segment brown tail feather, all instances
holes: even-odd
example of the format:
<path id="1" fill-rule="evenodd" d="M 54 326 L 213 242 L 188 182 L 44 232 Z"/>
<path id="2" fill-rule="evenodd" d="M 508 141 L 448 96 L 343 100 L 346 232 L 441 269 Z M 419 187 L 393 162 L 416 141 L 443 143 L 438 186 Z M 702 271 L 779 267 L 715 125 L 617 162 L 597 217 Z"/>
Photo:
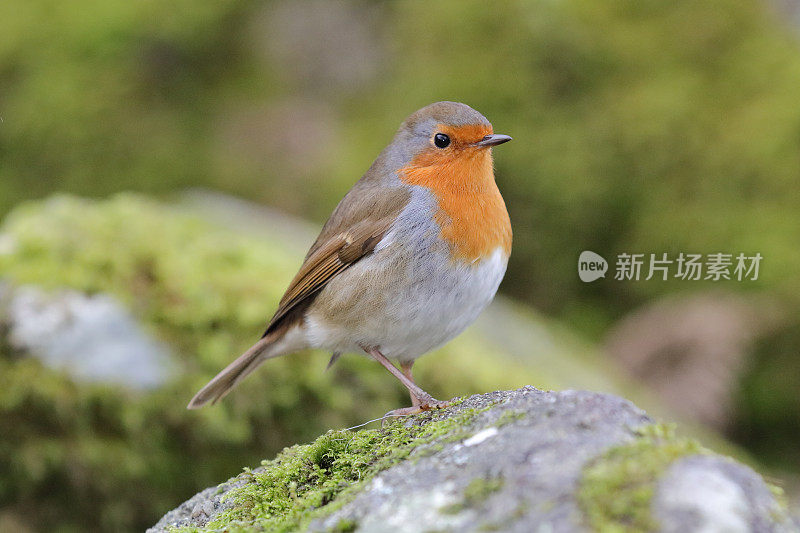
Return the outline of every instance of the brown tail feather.
<path id="1" fill-rule="evenodd" d="M 198 409 L 211 401 L 212 405 L 222 398 L 236 385 L 260 365 L 264 360 L 283 354 L 279 353 L 269 353 L 270 348 L 279 339 L 281 335 L 268 335 L 260 340 L 243 354 L 221 371 L 192 398 L 187 407 L 189 409 Z"/>

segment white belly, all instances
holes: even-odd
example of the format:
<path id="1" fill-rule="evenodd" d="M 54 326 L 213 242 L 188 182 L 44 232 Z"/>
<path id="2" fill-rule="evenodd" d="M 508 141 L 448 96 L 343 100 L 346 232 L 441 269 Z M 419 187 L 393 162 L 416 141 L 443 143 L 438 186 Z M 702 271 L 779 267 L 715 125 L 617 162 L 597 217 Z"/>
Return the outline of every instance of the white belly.
<path id="1" fill-rule="evenodd" d="M 389 243 L 338 276 L 321 292 L 306 319 L 307 342 L 312 346 L 335 352 L 360 352 L 362 346 L 377 347 L 385 356 L 404 361 L 412 360 L 454 338 L 473 322 L 493 298 L 505 272 L 508 258 L 500 247 L 488 257 L 475 263 L 454 262 L 443 247 L 428 251 L 395 249 L 396 245 Z"/>
<path id="2" fill-rule="evenodd" d="M 383 354 L 401 360 L 413 359 L 450 341 L 475 321 L 479 315 L 492 300 L 505 273 L 508 258 L 499 247 L 492 255 L 477 264 L 453 263 L 449 257 L 442 260 L 441 266 L 445 274 L 434 275 L 418 281 L 398 296 L 407 298 L 405 304 L 399 303 L 393 311 L 393 317 L 398 324 L 407 324 L 406 328 L 398 332 L 392 332 L 381 346 Z"/>

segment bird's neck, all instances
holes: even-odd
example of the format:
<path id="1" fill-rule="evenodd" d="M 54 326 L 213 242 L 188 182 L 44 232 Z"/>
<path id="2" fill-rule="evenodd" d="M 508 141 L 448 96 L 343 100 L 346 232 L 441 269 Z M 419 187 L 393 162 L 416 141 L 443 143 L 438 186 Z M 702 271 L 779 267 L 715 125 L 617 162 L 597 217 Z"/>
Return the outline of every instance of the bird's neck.
<path id="1" fill-rule="evenodd" d="M 453 259 L 473 263 L 489 257 L 499 248 L 508 256 L 510 252 L 512 236 L 510 221 L 505 204 L 495 182 L 490 149 L 471 152 L 444 160 L 440 159 L 432 163 L 419 157 L 400 171 L 400 177 L 405 183 L 422 186 L 431 190 L 439 203 L 435 219 L 441 228 L 441 237 L 449 244 Z"/>

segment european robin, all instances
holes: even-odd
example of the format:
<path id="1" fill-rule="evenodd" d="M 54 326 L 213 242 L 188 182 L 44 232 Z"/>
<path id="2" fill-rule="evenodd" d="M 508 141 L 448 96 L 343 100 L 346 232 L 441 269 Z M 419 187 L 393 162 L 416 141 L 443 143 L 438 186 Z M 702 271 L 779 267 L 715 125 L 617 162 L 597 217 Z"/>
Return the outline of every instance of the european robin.
<path id="1" fill-rule="evenodd" d="M 333 211 L 279 304 L 261 339 L 224 369 L 196 394 L 187 407 L 191 409 L 218 401 L 265 360 L 309 348 L 333 352 L 329 366 L 343 353 L 364 351 L 384 366 L 408 389 L 413 407 L 395 410 L 392 414 L 407 414 L 445 406 L 420 388 L 411 375 L 415 359 L 452 339 L 473 322 L 493 298 L 504 275 L 512 244 L 512 231 L 506 206 L 495 182 L 491 148 L 512 139 L 507 135 L 494 134 L 491 123 L 482 115 L 463 103 L 439 102 L 420 109 L 405 120 L 393 139 Z M 399 370 L 389 359 L 399 362 Z"/>

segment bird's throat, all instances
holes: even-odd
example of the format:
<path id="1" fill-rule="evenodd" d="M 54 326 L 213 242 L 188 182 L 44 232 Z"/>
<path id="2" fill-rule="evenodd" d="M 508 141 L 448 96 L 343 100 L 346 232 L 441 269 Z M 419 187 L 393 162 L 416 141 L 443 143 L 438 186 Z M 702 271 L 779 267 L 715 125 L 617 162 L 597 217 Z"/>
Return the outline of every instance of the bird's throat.
<path id="1" fill-rule="evenodd" d="M 421 154 L 399 172 L 400 179 L 406 183 L 428 188 L 437 200 L 439 209 L 434 218 L 441 228 L 441 236 L 449 245 L 454 260 L 474 263 L 490 256 L 498 248 L 502 248 L 506 255 L 510 254 L 512 235 L 510 222 L 505 204 L 495 182 L 490 149 L 469 148 L 448 156 L 428 152 Z"/>

